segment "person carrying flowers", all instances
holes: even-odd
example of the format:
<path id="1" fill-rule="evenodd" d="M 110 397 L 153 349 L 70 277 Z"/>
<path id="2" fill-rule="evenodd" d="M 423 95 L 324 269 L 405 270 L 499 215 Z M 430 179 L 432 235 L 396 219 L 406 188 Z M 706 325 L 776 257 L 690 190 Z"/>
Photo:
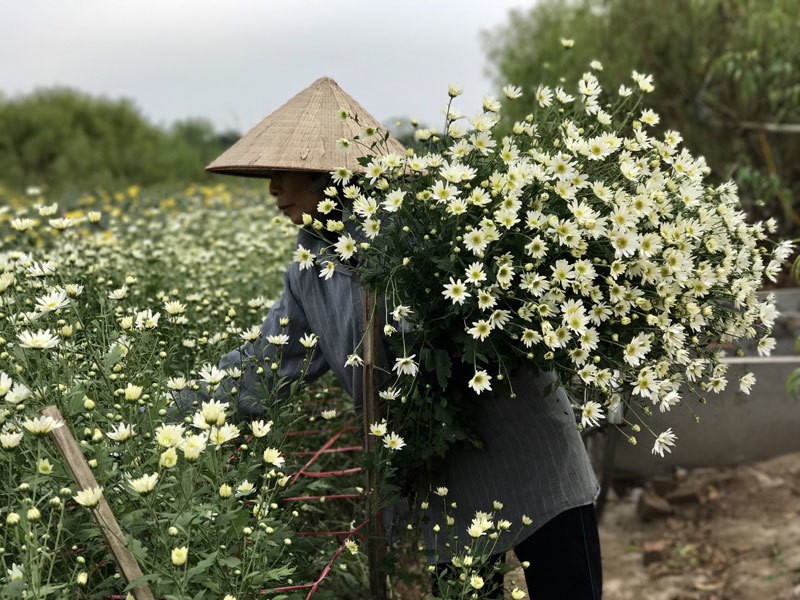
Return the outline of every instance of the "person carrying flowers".
<path id="1" fill-rule="evenodd" d="M 283 292 L 266 317 L 258 337 L 224 356 L 218 367 L 228 374 L 214 394 L 235 404 L 241 417 L 256 418 L 264 409 L 273 375 L 282 380 L 312 380 L 330 369 L 358 407 L 363 393 L 360 349 L 364 332 L 358 250 L 369 246 L 370 224 L 360 227 L 352 214 L 367 215 L 373 210 L 355 183 L 356 176 L 377 186 L 387 207 L 402 205 L 403 195 L 392 195 L 374 158 L 378 145 L 385 154 L 384 163 L 404 162 L 407 151 L 330 78 L 321 78 L 280 107 L 207 167 L 213 173 L 267 178 L 278 208 L 299 227 L 295 259 L 285 273 Z M 599 488 L 580 437 L 571 403 L 553 372 L 520 367 L 508 372 L 509 390 L 491 392 L 490 375 L 469 372 L 469 384 L 461 378 L 463 351 L 446 332 L 438 332 L 433 350 L 447 365 L 440 391 L 456 405 L 470 403 L 468 423 L 451 436 L 443 451 L 431 455 L 414 490 L 424 509 L 423 528 L 430 562 L 465 568 L 464 543 L 491 538 L 491 545 L 482 547 L 496 556 L 513 547 L 525 565 L 529 590 L 535 598 L 600 598 L 602 586 L 600 548 L 593 503 Z M 418 426 L 417 434 L 407 428 L 394 434 L 391 409 L 388 423 L 375 423 L 372 433 L 383 437 L 385 449 L 399 456 L 412 447 L 428 444 L 437 427 L 445 427 L 452 418 L 440 414 L 441 424 L 422 412 L 409 416 Z M 386 379 L 406 377 L 430 387 L 425 378 L 436 369 L 420 370 L 417 357 L 392 348 L 394 357 L 384 360 Z M 389 338 L 406 326 L 415 307 L 386 303 L 384 332 Z M 466 578 L 473 591 L 488 599 L 501 590 L 475 573 Z M 443 299 L 455 303 L 467 293 L 462 283 L 451 278 Z M 404 285 L 433 289 L 432 274 L 420 269 L 416 280 L 406 281 Z M 390 385 L 380 393 L 386 403 L 405 402 Z M 491 317 L 493 327 L 502 326 L 506 317 L 501 310 Z M 317 348 L 311 359 L 306 359 L 309 345 Z M 430 322 L 421 327 L 434 332 L 437 324 Z M 409 249 L 397 246 L 398 255 Z"/>

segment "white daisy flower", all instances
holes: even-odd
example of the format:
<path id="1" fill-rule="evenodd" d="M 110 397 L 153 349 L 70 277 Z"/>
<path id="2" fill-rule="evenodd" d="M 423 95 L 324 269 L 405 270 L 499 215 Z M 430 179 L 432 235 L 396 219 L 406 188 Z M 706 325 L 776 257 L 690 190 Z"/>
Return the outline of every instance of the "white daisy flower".
<path id="1" fill-rule="evenodd" d="M 383 441 L 383 446 L 391 450 L 398 450 L 403 448 L 406 444 L 402 437 L 396 433 L 392 432 L 384 436 Z"/>
<path id="2" fill-rule="evenodd" d="M 457 304 L 462 305 L 467 298 L 472 297 L 466 290 L 466 285 L 460 280 L 462 279 L 454 280 L 451 276 L 449 284 L 445 284 L 442 294 L 445 298 L 451 300 L 453 304 Z"/>
<path id="3" fill-rule="evenodd" d="M 492 391 L 491 382 L 492 377 L 484 370 L 477 370 L 468 383 L 469 387 L 479 394 L 485 391 Z"/>
<path id="4" fill-rule="evenodd" d="M 406 375 L 415 376 L 418 371 L 418 364 L 413 360 L 415 357 L 415 353 L 409 356 L 397 358 L 393 367 L 392 370 L 397 372 L 400 375 Z"/>
<path id="5" fill-rule="evenodd" d="M 85 507 L 90 508 L 96 506 L 99 502 L 102 496 L 102 489 L 99 487 L 81 489 L 73 498 L 77 503 Z"/>
<path id="6" fill-rule="evenodd" d="M 503 87 L 502 90 L 503 93 L 508 99 L 513 100 L 520 98 L 523 95 L 522 90 L 519 86 L 508 84 Z"/>
<path id="7" fill-rule="evenodd" d="M 651 451 L 652 454 L 657 454 L 663 458 L 665 451 L 669 453 L 671 452 L 671 447 L 675 446 L 675 441 L 678 437 L 673 433 L 671 427 L 657 436 Z"/>
<path id="8" fill-rule="evenodd" d="M 18 338 L 21 347 L 33 349 L 50 349 L 58 347 L 60 343 L 60 338 L 56 335 L 52 334 L 49 329 L 34 331 L 24 331 L 19 334 Z"/>
<path id="9" fill-rule="evenodd" d="M 299 244 L 293 255 L 293 261 L 298 262 L 300 270 L 310 269 L 313 266 L 316 255 L 301 244 Z"/>
<path id="10" fill-rule="evenodd" d="M 593 427 L 597 427 L 599 423 L 605 416 L 602 409 L 602 405 L 594 401 L 586 401 L 581 407 L 581 426 L 585 427 L 589 426 Z"/>

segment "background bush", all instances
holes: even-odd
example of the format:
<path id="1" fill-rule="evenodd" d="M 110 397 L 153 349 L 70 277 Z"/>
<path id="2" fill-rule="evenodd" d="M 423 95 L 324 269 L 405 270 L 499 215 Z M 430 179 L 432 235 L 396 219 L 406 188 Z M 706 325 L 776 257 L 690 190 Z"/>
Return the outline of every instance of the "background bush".
<path id="1" fill-rule="evenodd" d="M 68 88 L 40 89 L 28 95 L 0 101 L 0 183 L 11 191 L 20 191 L 29 186 L 43 187 L 51 191 L 77 189 L 87 191 L 100 187 L 119 187 L 131 184 L 148 186 L 157 183 L 174 183 L 201 182 L 210 178 L 203 167 L 238 138 L 237 132 L 216 133 L 208 120 L 195 118 L 176 122 L 168 128 L 157 127 L 146 120 L 130 99 L 113 100 L 93 96 Z"/>

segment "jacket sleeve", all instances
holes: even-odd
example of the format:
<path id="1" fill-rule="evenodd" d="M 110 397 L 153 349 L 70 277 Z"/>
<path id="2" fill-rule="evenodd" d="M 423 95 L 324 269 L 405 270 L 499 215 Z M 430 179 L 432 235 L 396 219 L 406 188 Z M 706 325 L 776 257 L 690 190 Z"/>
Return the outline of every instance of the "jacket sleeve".
<path id="1" fill-rule="evenodd" d="M 238 413 L 245 418 L 255 417 L 264 411 L 264 404 L 281 397 L 286 388 L 285 384 L 300 379 L 309 381 L 317 378 L 329 369 L 318 343 L 311 353 L 300 341 L 303 336 L 312 333 L 301 301 L 292 288 L 293 279 L 300 275 L 296 264 L 291 264 L 284 276 L 284 288 L 279 298 L 271 308 L 262 325 L 258 337 L 223 356 L 218 366 L 222 370 L 239 370 L 242 374 L 236 378 L 226 376 L 213 395 L 220 400 L 238 400 Z"/>

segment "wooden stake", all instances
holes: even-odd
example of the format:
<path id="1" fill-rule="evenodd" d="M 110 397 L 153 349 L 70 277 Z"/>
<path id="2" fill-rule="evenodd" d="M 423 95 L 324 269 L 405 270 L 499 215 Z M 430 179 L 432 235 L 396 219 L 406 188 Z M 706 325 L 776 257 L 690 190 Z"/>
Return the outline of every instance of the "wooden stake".
<path id="1" fill-rule="evenodd" d="M 370 452 L 378 442 L 376 437 L 370 435 L 370 424 L 380 420 L 381 415 L 376 396 L 375 370 L 377 363 L 379 337 L 376 315 L 377 297 L 373 292 L 363 290 L 362 295 L 362 310 L 365 329 L 364 336 L 362 391 L 362 408 L 365 449 Z M 386 600 L 387 596 L 386 577 L 384 565 L 386 553 L 386 538 L 380 511 L 382 500 L 380 490 L 378 472 L 370 468 L 367 472 L 367 517 L 369 521 L 366 527 L 367 549 L 371 597 L 372 600 Z"/>
<path id="2" fill-rule="evenodd" d="M 134 555 L 127 548 L 124 535 L 104 496 L 101 496 L 99 503 L 89 511 L 99 527 L 125 581 L 129 583 L 141 577 L 142 573 Z M 71 474 L 80 489 L 92 489 L 99 486 L 71 431 L 65 422 L 64 426 L 52 430 L 50 434 L 64 459 Z M 131 592 L 136 600 L 154 600 L 154 595 L 145 583 L 132 589 Z M 40 411 L 42 415 L 49 416 L 57 421 L 64 422 L 63 418 L 57 407 L 50 405 Z"/>

